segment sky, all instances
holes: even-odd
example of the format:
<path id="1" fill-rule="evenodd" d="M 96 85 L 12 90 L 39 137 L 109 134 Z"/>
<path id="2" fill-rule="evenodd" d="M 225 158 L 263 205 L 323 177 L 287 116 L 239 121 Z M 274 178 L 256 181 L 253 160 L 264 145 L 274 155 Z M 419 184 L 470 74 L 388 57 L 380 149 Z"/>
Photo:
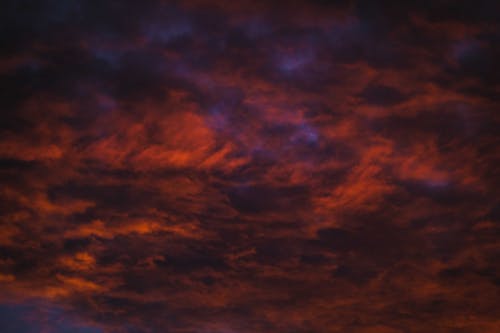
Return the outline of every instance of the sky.
<path id="1" fill-rule="evenodd" d="M 500 98 L 500 5 L 498 1 L 306 1 L 192 0 L 179 1 L 8 0 L 1 6 L 0 27 L 0 331 L 7 333 L 452 333 L 500 332 Z"/>

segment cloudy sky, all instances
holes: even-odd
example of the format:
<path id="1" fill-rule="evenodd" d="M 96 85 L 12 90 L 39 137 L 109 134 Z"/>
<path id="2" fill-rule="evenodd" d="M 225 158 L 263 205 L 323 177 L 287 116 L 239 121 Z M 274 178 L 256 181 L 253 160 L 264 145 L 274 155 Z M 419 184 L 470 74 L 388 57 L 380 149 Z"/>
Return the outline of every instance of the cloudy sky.
<path id="1" fill-rule="evenodd" d="M 0 331 L 7 333 L 361 333 L 473 333 L 500 332 L 500 151 L 500 6 L 498 1 L 421 1 L 416 5 L 391 1 L 262 1 L 242 0 L 128 1 L 56 0 L 34 1 L 9 0 L 1 6 L 0 23 Z"/>

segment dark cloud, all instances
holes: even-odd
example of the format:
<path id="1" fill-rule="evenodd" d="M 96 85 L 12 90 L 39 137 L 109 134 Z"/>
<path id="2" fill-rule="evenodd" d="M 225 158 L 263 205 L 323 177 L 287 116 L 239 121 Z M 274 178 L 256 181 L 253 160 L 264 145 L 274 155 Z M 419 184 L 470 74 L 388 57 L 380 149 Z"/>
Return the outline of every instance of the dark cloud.
<path id="1" fill-rule="evenodd" d="M 401 92 L 394 88 L 382 85 L 373 84 L 368 86 L 364 88 L 360 95 L 364 102 L 378 106 L 390 106 L 398 104 L 408 99 Z"/>

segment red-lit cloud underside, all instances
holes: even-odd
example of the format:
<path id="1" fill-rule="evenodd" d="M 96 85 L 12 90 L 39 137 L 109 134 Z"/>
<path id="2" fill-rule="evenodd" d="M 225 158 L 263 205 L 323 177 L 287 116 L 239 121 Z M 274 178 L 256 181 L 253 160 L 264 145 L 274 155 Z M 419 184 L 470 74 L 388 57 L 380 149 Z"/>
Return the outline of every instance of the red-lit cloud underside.
<path id="1" fill-rule="evenodd" d="M 425 1 L 416 6 L 383 1 L 335 2 L 178 1 L 77 1 L 11 2 L 2 9 L 0 65 L 1 78 L 0 173 L 0 322 L 3 332 L 128 332 L 215 333 L 320 332 L 389 333 L 404 332 L 500 332 L 500 224 L 499 185 L 500 6 L 494 1 Z"/>

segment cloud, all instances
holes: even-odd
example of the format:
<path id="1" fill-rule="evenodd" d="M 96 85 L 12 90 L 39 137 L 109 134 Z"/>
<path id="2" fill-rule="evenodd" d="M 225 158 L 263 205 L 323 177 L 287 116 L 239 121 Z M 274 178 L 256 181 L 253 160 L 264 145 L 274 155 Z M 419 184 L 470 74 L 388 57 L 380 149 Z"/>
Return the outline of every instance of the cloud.
<path id="1" fill-rule="evenodd" d="M 0 37 L 6 46 L 0 52 L 0 88 L 2 116 L 0 137 L 0 324 L 9 332 L 315 332 L 498 332 L 498 291 L 500 272 L 498 265 L 498 113 L 498 5 L 492 1 L 399 3 L 356 1 L 277 1 L 257 4 L 251 1 L 194 1 L 106 2 L 75 0 L 62 4 L 51 1 L 35 4 L 9 1 L 0 21 Z"/>

